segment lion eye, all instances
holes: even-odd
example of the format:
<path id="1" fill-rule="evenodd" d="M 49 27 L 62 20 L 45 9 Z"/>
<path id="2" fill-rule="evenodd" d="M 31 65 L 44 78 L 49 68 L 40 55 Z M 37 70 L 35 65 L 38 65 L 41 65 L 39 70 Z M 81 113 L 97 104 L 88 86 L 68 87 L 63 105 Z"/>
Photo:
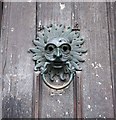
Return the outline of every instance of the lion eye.
<path id="1" fill-rule="evenodd" d="M 71 49 L 70 45 L 66 44 L 63 44 L 62 47 L 62 51 L 65 53 L 69 53 Z"/>
<path id="2" fill-rule="evenodd" d="M 53 51 L 54 47 L 53 46 L 49 46 L 48 49 L 50 52 Z"/>
<path id="3" fill-rule="evenodd" d="M 68 49 L 68 46 L 63 46 L 63 50 L 65 53 Z"/>
<path id="4" fill-rule="evenodd" d="M 45 48 L 46 52 L 50 53 L 54 51 L 55 46 L 51 44 L 49 46 L 48 44 Z"/>

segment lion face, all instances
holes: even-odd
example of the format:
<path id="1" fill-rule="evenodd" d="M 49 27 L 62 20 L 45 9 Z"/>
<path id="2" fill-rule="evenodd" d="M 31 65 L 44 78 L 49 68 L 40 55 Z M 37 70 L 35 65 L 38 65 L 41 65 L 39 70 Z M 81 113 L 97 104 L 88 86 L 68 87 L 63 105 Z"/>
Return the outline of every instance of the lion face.
<path id="1" fill-rule="evenodd" d="M 36 71 L 40 71 L 43 76 L 43 80 L 46 81 L 48 77 L 48 82 L 45 83 L 49 86 L 51 86 L 50 81 L 52 81 L 52 83 L 57 79 L 67 82 L 64 86 L 67 86 L 74 77 L 76 71 L 82 70 L 80 64 L 85 61 L 82 58 L 83 53 L 86 53 L 87 50 L 82 49 L 82 46 L 85 40 L 80 37 L 80 32 L 78 31 L 74 31 L 70 28 L 72 27 L 66 27 L 63 25 L 49 25 L 51 26 L 44 27 L 44 29 L 40 31 L 37 32 L 37 37 L 33 42 L 35 46 L 35 48 L 30 48 L 30 50 L 33 54 L 33 59 L 35 62 L 35 66 L 34 70 Z M 59 84 L 61 83 L 59 82 L 54 84 L 57 86 Z M 58 88 L 63 88 L 59 86 Z M 63 85 L 63 82 L 61 82 L 62 85 Z M 55 89 L 57 88 L 55 87 L 54 87 Z M 51 88 L 53 88 L 52 86 Z M 70 78 L 67 78 L 68 77 Z"/>
<path id="2" fill-rule="evenodd" d="M 53 67 L 61 67 L 65 64 L 66 60 L 67 62 L 70 56 L 71 47 L 65 38 L 54 38 L 50 40 L 49 41 L 45 47 L 45 56 L 46 60 L 49 60 L 47 61 L 52 62 Z"/>

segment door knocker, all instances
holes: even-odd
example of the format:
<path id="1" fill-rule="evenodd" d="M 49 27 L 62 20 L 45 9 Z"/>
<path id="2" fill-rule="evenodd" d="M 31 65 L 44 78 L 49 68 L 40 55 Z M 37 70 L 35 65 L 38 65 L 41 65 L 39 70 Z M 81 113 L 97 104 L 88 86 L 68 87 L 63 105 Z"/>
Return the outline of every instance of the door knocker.
<path id="1" fill-rule="evenodd" d="M 35 48 L 30 48 L 29 51 L 31 51 L 33 54 L 33 60 L 35 61 L 35 65 L 34 70 L 37 71 L 39 70 L 42 76 L 42 78 L 46 85 L 53 89 L 60 90 L 58 89 L 62 89 L 68 86 L 74 78 L 76 71 L 79 71 L 83 69 L 81 68 L 80 64 L 85 61 L 81 57 L 84 52 L 85 54 L 87 50 L 85 50 L 81 48 L 83 44 L 85 41 L 80 36 L 80 32 L 78 31 L 73 31 L 71 27 L 66 27 L 63 25 L 53 25 L 52 23 L 52 25 L 45 27 L 44 27 L 40 30 L 37 32 L 37 36 L 35 40 L 33 40 L 33 42 L 35 46 Z"/>

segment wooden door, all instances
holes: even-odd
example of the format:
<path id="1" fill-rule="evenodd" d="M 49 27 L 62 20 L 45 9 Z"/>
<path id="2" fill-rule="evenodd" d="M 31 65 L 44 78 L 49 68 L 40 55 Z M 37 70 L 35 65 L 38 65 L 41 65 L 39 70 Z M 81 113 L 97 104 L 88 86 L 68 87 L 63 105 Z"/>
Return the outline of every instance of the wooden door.
<path id="1" fill-rule="evenodd" d="M 1 31 L 1 41 L 0 64 L 2 69 L 0 70 L 2 85 L 2 118 L 67 118 L 112 118 L 116 115 L 115 110 L 115 95 L 116 91 L 115 74 L 115 34 L 115 25 L 114 21 L 116 17 L 116 3 L 93 3 L 80 3 L 68 2 L 60 3 L 55 2 L 47 3 L 41 2 L 36 3 L 34 2 L 32 3 L 4 3 L 3 10 L 2 22 Z M 45 26 L 51 24 L 64 24 L 73 28 L 78 22 L 81 34 L 86 41 L 84 47 L 88 49 L 88 52 L 83 57 L 87 60 L 83 65 L 83 72 L 77 72 L 77 79 L 73 80 L 73 81 L 68 88 L 58 91 L 52 89 L 46 86 L 38 75 L 38 73 L 33 71 L 34 66 L 34 62 L 32 60 L 32 55 L 27 52 L 29 48 L 33 46 L 32 41 L 36 37 L 38 26 L 43 25 Z"/>

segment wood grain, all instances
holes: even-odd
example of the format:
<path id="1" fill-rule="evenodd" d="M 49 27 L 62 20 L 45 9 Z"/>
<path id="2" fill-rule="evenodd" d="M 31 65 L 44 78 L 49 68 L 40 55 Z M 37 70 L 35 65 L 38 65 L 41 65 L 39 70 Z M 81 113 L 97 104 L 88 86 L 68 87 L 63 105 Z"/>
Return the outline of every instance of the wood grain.
<path id="1" fill-rule="evenodd" d="M 49 88 L 42 82 L 42 96 L 41 114 L 40 112 L 42 118 L 73 118 L 74 114 L 73 107 L 73 84 L 71 83 L 70 87 L 67 89 L 62 90 L 60 91 L 56 91 Z M 37 8 L 38 9 L 37 12 L 38 12 L 37 15 L 38 18 L 37 19 L 38 26 L 43 25 L 58 24 L 63 24 L 69 26 L 71 26 L 72 22 L 72 4 L 70 3 L 38 3 Z"/>
<path id="2" fill-rule="evenodd" d="M 115 21 L 116 17 L 116 2 L 111 2 L 113 3 L 107 3 L 107 7 L 108 19 L 108 26 L 109 32 L 108 30 L 109 34 L 110 48 L 110 59 L 111 63 L 110 61 L 111 65 L 111 74 L 112 80 L 113 88 L 112 92 L 113 90 L 113 95 L 114 109 L 114 115 L 115 115 L 114 117 L 116 118 L 116 25 Z"/>
<path id="3" fill-rule="evenodd" d="M 88 52 L 85 57 L 86 58 L 86 62 L 83 67 L 84 67 L 83 75 L 82 79 L 83 91 L 83 117 L 90 118 L 113 118 L 114 116 L 113 103 L 112 84 L 111 74 L 110 63 L 110 53 L 109 48 L 110 50 L 109 41 L 108 25 L 107 16 L 107 12 L 106 3 L 100 3 L 96 2 L 98 3 L 75 3 L 75 19 L 79 24 L 81 31 L 81 33 L 86 40 L 86 46 L 84 47 L 88 48 Z"/>
<path id="4" fill-rule="evenodd" d="M 114 39 L 112 39 L 114 44 L 112 44 L 112 48 L 113 52 L 112 50 L 113 58 L 113 69 L 114 75 L 113 73 L 114 79 L 114 95 L 115 93 L 114 98 L 115 96 L 114 100 L 115 110 L 115 118 L 116 118 L 116 22 L 112 22 L 114 23 L 114 31 L 113 29 L 114 33 Z M 114 17 L 113 21 L 115 21 L 116 19 L 116 2 L 114 2 L 113 5 L 113 9 Z"/>
<path id="5" fill-rule="evenodd" d="M 116 80 L 116 56 L 116 23 L 114 22 L 116 18 L 116 2 L 111 4 L 101 3 L 78 3 L 80 2 L 74 3 L 45 3 L 40 3 L 21 3 L 4 3 L 3 17 L 1 29 L 0 50 L 0 67 L 3 69 L 0 69 L 0 78 L 2 82 L 0 85 L 0 88 L 2 88 L 3 99 L 2 112 L 0 111 L 4 118 L 29 118 L 33 117 L 50 118 L 72 118 L 76 117 L 81 118 L 113 118 L 116 113 Z M 73 27 L 75 23 L 78 23 L 80 28 L 82 37 L 87 41 L 83 47 L 88 48 L 88 52 L 85 56 L 86 61 L 83 65 L 83 72 L 77 74 L 79 77 L 78 81 L 72 82 L 69 88 L 60 91 L 56 91 L 49 88 L 43 83 L 41 78 L 38 78 L 38 74 L 33 73 L 34 62 L 31 59 L 32 55 L 27 53 L 28 48 L 33 46 L 31 41 L 35 38 L 36 32 L 36 28 L 41 25 L 48 25 L 52 23 L 59 24 L 63 24 Z M 32 93 L 33 95 L 33 102 L 32 99 Z"/>
<path id="6" fill-rule="evenodd" d="M 32 39 L 34 39 L 35 35 L 35 24 L 36 8 L 36 4 L 34 3 L 5 3 L 4 6 L 3 14 L 2 29 L 1 42 L 2 40 L 2 77 L 3 81 L 2 85 L 3 91 L 3 103 L 2 108 L 3 114 L 3 118 L 30 118 L 32 115 L 32 96 L 33 76 L 33 63 L 31 59 L 31 54 L 26 53 L 31 46 L 32 48 Z"/>
<path id="7" fill-rule="evenodd" d="M 2 70 L 0 69 L 0 106 L 2 106 L 2 74 Z M 2 13 L 2 2 L 0 2 L 0 38 L 1 36 L 1 27 Z M 2 45 L 1 47 L 1 37 L 0 40 L 0 68 L 3 68 L 2 67 L 2 56 L 1 51 L 2 53 L 1 49 Z M 0 109 L 0 119 L 2 119 L 2 107 Z"/>
<path id="8" fill-rule="evenodd" d="M 1 29 L 1 25 L 2 13 L 2 2 L 0 2 L 0 27 Z M 0 32 L 1 34 L 1 30 L 0 28 Z"/>

